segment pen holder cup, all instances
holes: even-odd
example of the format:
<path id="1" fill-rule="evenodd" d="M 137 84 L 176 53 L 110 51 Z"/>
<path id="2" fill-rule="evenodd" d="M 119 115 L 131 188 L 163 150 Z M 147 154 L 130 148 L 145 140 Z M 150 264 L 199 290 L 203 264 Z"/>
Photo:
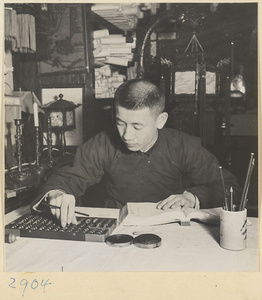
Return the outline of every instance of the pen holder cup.
<path id="1" fill-rule="evenodd" d="M 228 211 L 221 208 L 220 215 L 220 246 L 225 249 L 230 250 L 244 250 L 247 245 L 247 210 L 245 209 L 241 211 Z"/>

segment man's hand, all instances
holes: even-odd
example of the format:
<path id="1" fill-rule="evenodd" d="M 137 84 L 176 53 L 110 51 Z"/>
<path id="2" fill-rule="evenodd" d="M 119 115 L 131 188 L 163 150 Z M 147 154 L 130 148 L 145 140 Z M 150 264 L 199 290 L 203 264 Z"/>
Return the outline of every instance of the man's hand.
<path id="1" fill-rule="evenodd" d="M 47 198 L 50 205 L 54 205 L 60 208 L 51 208 L 51 212 L 57 219 L 61 221 L 61 226 L 64 227 L 68 224 L 68 225 L 72 223 L 77 225 L 77 221 L 75 215 L 75 197 L 72 195 L 66 194 L 60 191 L 52 191 L 48 194 Z"/>
<path id="2" fill-rule="evenodd" d="M 193 194 L 185 191 L 183 194 L 180 194 L 172 195 L 165 199 L 161 201 L 157 204 L 157 209 L 167 210 L 168 209 L 175 209 L 179 207 L 181 207 L 182 211 L 184 211 L 188 208 L 194 208 L 196 203 L 196 200 Z"/>

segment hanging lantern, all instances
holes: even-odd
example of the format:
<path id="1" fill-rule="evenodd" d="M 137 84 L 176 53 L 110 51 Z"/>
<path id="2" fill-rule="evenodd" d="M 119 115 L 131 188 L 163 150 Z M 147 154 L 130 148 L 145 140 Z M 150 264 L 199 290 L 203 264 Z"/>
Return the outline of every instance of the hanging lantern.
<path id="1" fill-rule="evenodd" d="M 231 77 L 230 88 L 230 96 L 233 98 L 244 98 L 246 92 L 245 83 L 242 75 L 238 74 Z"/>
<path id="2" fill-rule="evenodd" d="M 231 98 L 244 98 L 246 91 L 245 82 L 242 74 L 236 74 L 235 71 L 235 63 L 234 46 L 234 42 L 231 42 L 231 71 L 230 90 L 230 94 Z"/>

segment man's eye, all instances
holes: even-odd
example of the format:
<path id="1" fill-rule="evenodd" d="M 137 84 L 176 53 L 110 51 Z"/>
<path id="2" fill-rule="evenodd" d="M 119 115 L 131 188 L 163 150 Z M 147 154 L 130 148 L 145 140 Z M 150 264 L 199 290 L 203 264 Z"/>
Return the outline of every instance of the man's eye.
<path id="1" fill-rule="evenodd" d="M 116 124 L 119 126 L 121 126 L 125 124 L 122 122 L 118 122 L 117 120 Z"/>
<path id="2" fill-rule="evenodd" d="M 137 130 L 140 130 L 144 127 L 140 126 L 135 126 L 133 127 Z"/>

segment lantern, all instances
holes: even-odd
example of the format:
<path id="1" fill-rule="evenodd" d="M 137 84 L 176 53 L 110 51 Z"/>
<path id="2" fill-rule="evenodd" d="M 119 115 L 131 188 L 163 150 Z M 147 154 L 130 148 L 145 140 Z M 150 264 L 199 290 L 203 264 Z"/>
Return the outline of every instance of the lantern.
<path id="1" fill-rule="evenodd" d="M 75 109 L 81 105 L 82 104 L 75 104 L 71 101 L 65 100 L 63 98 L 63 94 L 59 94 L 59 99 L 51 102 L 44 106 L 44 109 L 46 113 L 46 120 L 48 121 L 49 119 L 49 124 L 48 129 L 49 129 L 57 134 L 57 136 L 61 135 L 61 141 L 63 154 L 65 153 L 66 141 L 65 136 L 65 132 L 76 128 L 75 113 Z"/>

